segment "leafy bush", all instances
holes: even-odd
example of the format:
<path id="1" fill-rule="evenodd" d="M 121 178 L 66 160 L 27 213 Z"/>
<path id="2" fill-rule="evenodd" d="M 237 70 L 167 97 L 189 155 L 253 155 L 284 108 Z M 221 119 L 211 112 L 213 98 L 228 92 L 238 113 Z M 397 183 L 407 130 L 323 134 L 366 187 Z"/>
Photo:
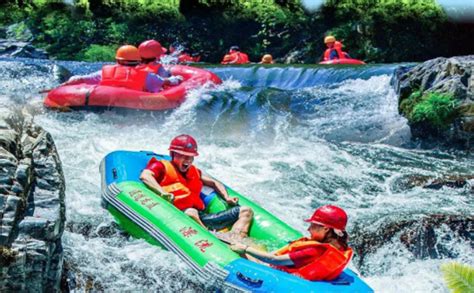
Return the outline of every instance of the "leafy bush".
<path id="1" fill-rule="evenodd" d="M 420 98 L 418 95 L 413 99 L 419 101 L 418 103 L 414 103 L 410 106 L 412 109 L 408 117 L 409 121 L 413 123 L 424 122 L 428 122 L 439 129 L 443 129 L 448 127 L 452 121 L 456 113 L 456 102 L 452 95 L 433 93 L 428 93 Z"/>
<path id="2" fill-rule="evenodd" d="M 435 57 L 468 54 L 474 50 L 471 34 L 474 24 L 454 24 L 449 22 L 444 12 L 435 0 L 327 0 L 318 12 L 310 13 L 304 10 L 299 0 L 196 0 L 192 1 L 178 0 L 77 0 L 73 1 L 53 0 L 35 0 L 27 1 L 5 0 L 0 5 L 0 27 L 25 20 L 26 24 L 35 36 L 35 45 L 44 47 L 52 57 L 64 59 L 80 59 L 92 44 L 116 46 L 126 43 L 137 45 L 143 40 L 154 38 L 166 45 L 178 41 L 186 44 L 191 50 L 201 52 L 205 61 L 218 62 L 231 45 L 238 45 L 250 55 L 251 60 L 259 60 L 263 54 L 270 53 L 276 58 L 282 57 L 291 52 L 299 51 L 303 62 L 312 63 L 326 50 L 322 38 L 331 32 L 346 45 L 345 49 L 355 58 L 377 62 L 421 61 Z"/>
<path id="3" fill-rule="evenodd" d="M 414 108 L 422 99 L 422 92 L 419 90 L 412 92 L 409 97 L 401 101 L 400 106 L 399 104 L 400 113 L 401 113 L 406 117 L 412 116 L 411 115 L 411 114 Z"/>
<path id="4" fill-rule="evenodd" d="M 115 59 L 115 55 L 117 47 L 113 46 L 102 45 L 92 44 L 86 49 L 81 52 L 81 60 L 93 62 L 102 61 L 114 61 Z"/>

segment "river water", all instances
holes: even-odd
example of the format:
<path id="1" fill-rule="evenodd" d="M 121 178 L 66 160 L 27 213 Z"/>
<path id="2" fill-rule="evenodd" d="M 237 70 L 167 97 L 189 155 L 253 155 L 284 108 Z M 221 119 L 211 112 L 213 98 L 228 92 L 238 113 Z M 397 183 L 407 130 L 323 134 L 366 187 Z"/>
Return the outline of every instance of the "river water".
<path id="1" fill-rule="evenodd" d="M 307 227 L 303 221 L 318 206 L 329 203 L 341 206 L 349 213 L 349 234 L 357 235 L 359 227 L 376 232 L 385 224 L 435 214 L 474 215 L 474 204 L 471 188 L 433 190 L 419 188 L 399 188 L 401 181 L 413 175 L 438 176 L 473 173 L 474 163 L 473 156 L 463 152 L 420 148 L 411 139 L 407 121 L 397 113 L 397 98 L 390 83 L 392 74 L 397 65 L 374 65 L 363 67 L 322 68 L 317 66 L 223 67 L 207 67 L 223 79 L 224 83 L 216 88 L 200 88 L 189 93 L 186 102 L 177 109 L 163 112 L 147 112 L 131 110 L 83 111 L 61 113 L 44 109 L 38 91 L 57 85 L 52 64 L 61 64 L 76 74 L 91 72 L 100 68 L 101 64 L 2 59 L 0 69 L 1 102 L 12 105 L 26 105 L 36 122 L 52 134 L 61 157 L 66 181 L 66 201 L 68 228 L 63 235 L 66 259 L 76 273 L 77 290 L 84 290 L 86 278 L 97 288 L 112 291 L 136 290 L 145 291 L 206 291 L 205 287 L 177 257 L 143 241 L 130 238 L 110 228 L 114 219 L 100 205 L 100 184 L 99 163 L 106 154 L 115 150 L 149 150 L 166 154 L 169 141 L 180 133 L 192 134 L 198 140 L 200 155 L 195 161 L 197 165 L 297 228 L 304 232 Z M 352 265 L 353 269 L 362 273 L 364 280 L 378 292 L 446 292 L 438 267 L 448 259 L 416 258 L 396 236 L 366 255 L 361 266 Z M 440 227 L 435 240 L 452 250 L 451 258 L 473 265 L 472 242 L 452 235 L 451 230 Z"/>

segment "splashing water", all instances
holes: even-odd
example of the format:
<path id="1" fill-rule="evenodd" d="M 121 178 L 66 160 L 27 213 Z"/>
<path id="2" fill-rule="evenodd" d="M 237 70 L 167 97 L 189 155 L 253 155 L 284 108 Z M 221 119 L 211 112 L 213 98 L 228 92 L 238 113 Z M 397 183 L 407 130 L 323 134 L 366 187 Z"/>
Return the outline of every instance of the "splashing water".
<path id="1" fill-rule="evenodd" d="M 38 109 L 34 120 L 53 135 L 63 163 L 67 187 L 66 196 L 67 217 L 68 223 L 87 223 L 97 231 L 113 222 L 111 215 L 100 207 L 100 184 L 99 163 L 106 154 L 119 149 L 134 150 L 150 150 L 165 154 L 171 137 L 187 132 L 197 138 L 201 155 L 194 161 L 199 167 L 255 201 L 301 231 L 306 229 L 303 220 L 318 206 L 329 203 L 343 206 L 349 214 L 349 233 L 356 234 L 356 227 L 363 226 L 376 232 L 382 223 L 398 222 L 402 218 L 441 213 L 473 215 L 474 209 L 470 188 L 430 190 L 420 188 L 402 189 L 396 187 L 401 178 L 414 175 L 439 176 L 449 174 L 468 174 L 474 170 L 474 162 L 469 154 L 413 149 L 406 121 L 397 114 L 397 98 L 390 85 L 390 78 L 395 66 L 390 65 L 355 68 L 277 67 L 209 68 L 225 80 L 218 88 L 203 87 L 190 92 L 185 103 L 175 110 L 160 112 L 117 110 L 98 112 L 81 111 L 66 113 L 51 112 L 39 108 L 40 97 L 34 92 L 42 86 L 53 86 L 48 61 L 14 60 L 0 60 L 5 65 L 1 76 L 8 76 L 0 85 L 8 99 Z M 66 258 L 85 276 L 92 276 L 96 285 L 106 290 L 159 290 L 163 291 L 206 290 L 204 286 L 177 257 L 141 240 L 128 238 L 119 233 L 102 237 L 98 232 L 88 237 L 70 229 L 64 235 Z M 395 236 L 366 256 L 364 263 L 360 268 L 367 282 L 378 292 L 418 291 L 441 292 L 445 290 L 438 267 L 444 259 L 416 259 Z M 441 227 L 436 239 L 456 253 L 454 258 L 472 264 L 472 242 L 447 236 L 450 231 Z M 100 64 L 60 63 L 75 73 L 98 70 Z M 20 83 L 12 79 L 19 69 L 29 65 L 31 74 L 23 76 Z"/>

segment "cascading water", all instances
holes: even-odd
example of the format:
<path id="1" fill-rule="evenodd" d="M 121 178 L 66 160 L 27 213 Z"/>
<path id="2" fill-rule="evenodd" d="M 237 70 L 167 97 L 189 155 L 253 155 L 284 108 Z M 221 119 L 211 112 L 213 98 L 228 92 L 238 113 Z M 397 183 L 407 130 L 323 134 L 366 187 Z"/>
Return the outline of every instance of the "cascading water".
<path id="1" fill-rule="evenodd" d="M 10 104 L 26 104 L 35 115 L 35 122 L 51 133 L 59 151 L 66 178 L 67 229 L 63 237 L 66 258 L 71 269 L 95 286 L 109 291 L 124 290 L 202 291 L 206 288 L 176 256 L 142 241 L 126 237 L 111 225 L 112 217 L 100 205 L 100 184 L 99 163 L 106 154 L 115 150 L 150 150 L 165 154 L 171 137 L 187 132 L 197 138 L 201 154 L 194 163 L 303 232 L 306 227 L 303 221 L 318 206 L 331 203 L 344 207 L 349 215 L 349 232 L 356 237 L 362 230 L 376 238 L 381 236 L 380 227 L 435 214 L 473 215 L 474 209 L 470 187 L 459 189 L 444 188 L 439 190 L 400 187 L 401 182 L 411 176 L 440 176 L 454 174 L 468 174 L 474 170 L 474 162 L 469 154 L 436 150 L 420 150 L 412 145 L 406 121 L 397 114 L 397 98 L 389 82 L 395 65 L 331 68 L 291 66 L 227 68 L 209 67 L 223 79 L 225 83 L 214 89 L 202 88 L 189 93 L 186 102 L 177 109 L 163 112 L 148 112 L 116 109 L 98 112 L 81 111 L 62 113 L 49 111 L 42 108 L 38 90 L 55 86 L 51 61 L 0 60 L 2 100 Z M 417 291 L 445 291 L 439 268 L 448 256 L 440 253 L 438 258 L 416 257 L 403 242 L 400 232 L 352 262 L 376 291 L 384 292 Z M 444 225 L 436 228 L 436 243 L 452 252 L 449 257 L 472 265 L 472 238 L 461 237 Z M 75 74 L 96 71 L 101 64 L 58 62 Z"/>

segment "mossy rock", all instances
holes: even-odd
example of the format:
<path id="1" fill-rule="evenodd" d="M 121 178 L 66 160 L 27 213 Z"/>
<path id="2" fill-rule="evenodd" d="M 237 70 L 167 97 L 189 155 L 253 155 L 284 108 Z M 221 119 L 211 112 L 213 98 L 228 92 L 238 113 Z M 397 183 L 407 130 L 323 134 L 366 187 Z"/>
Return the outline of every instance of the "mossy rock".
<path id="1" fill-rule="evenodd" d="M 464 104 L 466 105 L 461 105 L 458 110 L 459 114 L 462 116 L 473 116 L 474 118 L 474 104 Z"/>
<path id="2" fill-rule="evenodd" d="M 0 265 L 2 266 L 6 266 L 12 262 L 15 258 L 17 254 L 17 252 L 9 248 L 4 246 L 0 246 Z"/>
<path id="3" fill-rule="evenodd" d="M 406 117 L 411 125 L 415 124 L 420 125 L 428 126 L 438 132 L 449 128 L 459 113 L 456 101 L 452 94 L 445 94 L 433 92 L 427 92 L 423 93 L 420 91 L 414 91 L 409 97 L 401 102 L 399 108 L 400 112 Z"/>

